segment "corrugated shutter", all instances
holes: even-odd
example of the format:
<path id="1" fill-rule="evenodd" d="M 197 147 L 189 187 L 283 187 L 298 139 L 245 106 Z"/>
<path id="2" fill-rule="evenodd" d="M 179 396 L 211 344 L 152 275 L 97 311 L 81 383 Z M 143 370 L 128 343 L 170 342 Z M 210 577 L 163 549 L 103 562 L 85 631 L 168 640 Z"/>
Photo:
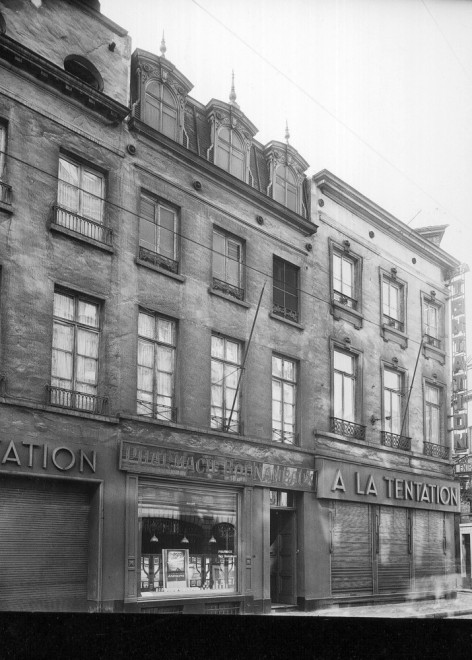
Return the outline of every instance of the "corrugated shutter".
<path id="1" fill-rule="evenodd" d="M 435 585 L 435 578 L 442 578 L 445 573 L 444 532 L 444 516 L 443 512 L 431 511 L 415 510 L 414 533 L 414 544 L 413 548 L 414 558 L 415 586 L 415 590 L 427 590 L 434 589 Z"/>
<path id="2" fill-rule="evenodd" d="M 0 610 L 40 610 L 44 611 L 85 610 L 87 598 L 87 581 L 90 496 L 81 484 L 42 479 L 2 478 L 0 484 Z"/>
<path id="3" fill-rule="evenodd" d="M 381 506 L 379 510 L 378 563 L 378 593 L 392 593 L 408 591 L 410 587 L 410 571 L 411 563 L 409 549 L 409 518 L 407 509 Z"/>
<path id="4" fill-rule="evenodd" d="M 333 513 L 332 527 L 331 581 L 333 595 L 355 595 L 372 594 L 373 590 L 372 559 L 372 538 L 370 520 L 370 507 L 361 504 L 338 502 L 332 502 Z"/>

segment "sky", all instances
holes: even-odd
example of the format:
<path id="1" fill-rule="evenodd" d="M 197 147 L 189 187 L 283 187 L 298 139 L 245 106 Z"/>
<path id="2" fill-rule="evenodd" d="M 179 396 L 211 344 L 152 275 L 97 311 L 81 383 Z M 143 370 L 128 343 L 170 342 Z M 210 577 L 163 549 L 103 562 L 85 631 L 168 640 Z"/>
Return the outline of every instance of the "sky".
<path id="1" fill-rule="evenodd" d="M 233 69 L 237 99 L 240 108 L 259 130 L 255 138 L 264 144 L 272 140 L 284 141 L 286 121 L 290 132 L 290 143 L 310 164 L 308 175 L 327 169 L 412 228 L 432 225 L 449 224 L 441 247 L 472 267 L 472 0 L 133 0 L 101 0 L 101 12 L 129 31 L 133 46 L 158 54 L 163 31 L 169 60 L 195 85 L 190 96 L 205 104 L 212 98 L 228 101 Z M 467 313 L 472 319 L 472 275 L 467 276 Z M 468 353 L 472 353 L 472 323 L 469 327 Z"/>

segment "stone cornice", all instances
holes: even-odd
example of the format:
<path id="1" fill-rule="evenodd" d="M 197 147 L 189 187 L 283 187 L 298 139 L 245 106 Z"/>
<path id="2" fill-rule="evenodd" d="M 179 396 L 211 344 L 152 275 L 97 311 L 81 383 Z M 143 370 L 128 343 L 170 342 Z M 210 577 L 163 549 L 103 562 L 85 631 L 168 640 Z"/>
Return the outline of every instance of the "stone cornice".
<path id="1" fill-rule="evenodd" d="M 213 98 L 207 104 L 205 108 L 208 117 L 214 112 L 218 118 L 223 117 L 231 117 L 237 122 L 250 134 L 251 138 L 259 131 L 240 109 L 233 105 Z"/>
<path id="2" fill-rule="evenodd" d="M 288 144 L 275 140 L 273 140 L 264 146 L 264 153 L 266 157 L 272 154 L 279 154 L 283 156 L 284 161 L 288 164 L 292 163 L 297 165 L 301 172 L 305 172 L 309 166 L 308 162 L 301 156 L 295 148 Z"/>
<path id="3" fill-rule="evenodd" d="M 137 67 L 144 69 L 144 72 L 158 72 L 160 78 L 166 77 L 170 75 L 175 83 L 182 88 L 181 93 L 185 97 L 194 86 L 175 66 L 171 61 L 164 57 L 156 55 L 147 51 L 141 49 L 137 49 L 133 52 L 132 59 L 133 70 Z"/>
<path id="4" fill-rule="evenodd" d="M 440 248 L 434 245 L 399 220 L 327 170 L 322 170 L 311 177 L 323 194 L 360 217 L 366 219 L 379 229 L 431 261 L 439 265 L 447 271 L 456 269 L 460 265 L 459 261 Z"/>
<path id="5" fill-rule="evenodd" d="M 254 202 L 261 207 L 298 231 L 306 237 L 316 233 L 318 226 L 302 217 L 251 186 L 200 156 L 189 150 L 136 118 L 132 118 L 129 123 L 129 129 L 142 135 L 154 143 L 158 142 L 170 151 L 179 160 L 194 167 L 209 177 L 210 180 L 215 180 L 224 185 L 228 190 L 244 199 Z"/>
<path id="6" fill-rule="evenodd" d="M 129 114 L 129 108 L 82 82 L 46 59 L 5 35 L 0 35 L 0 58 L 10 63 L 12 67 L 30 74 L 59 91 L 63 95 L 76 100 L 93 112 L 98 113 L 109 120 L 120 122 Z"/>

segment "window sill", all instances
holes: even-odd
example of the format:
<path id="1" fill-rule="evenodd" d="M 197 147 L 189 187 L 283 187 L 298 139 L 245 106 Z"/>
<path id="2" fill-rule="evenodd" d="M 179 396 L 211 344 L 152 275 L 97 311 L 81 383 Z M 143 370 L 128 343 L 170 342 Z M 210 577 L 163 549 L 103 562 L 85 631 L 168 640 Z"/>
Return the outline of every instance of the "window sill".
<path id="1" fill-rule="evenodd" d="M 87 419 L 104 422 L 117 424 L 120 421 L 118 417 L 107 415 L 102 415 L 84 412 L 79 410 L 66 408 L 28 401 L 26 401 L 20 398 L 0 396 L 0 403 L 9 405 L 13 405 L 36 410 L 40 410 L 48 412 Z"/>
<path id="2" fill-rule="evenodd" d="M 50 223 L 50 230 L 54 232 L 63 234 L 71 238 L 80 242 L 86 243 L 103 251 L 112 254 L 115 252 L 112 246 L 106 244 L 91 238 L 62 226 L 55 223 Z"/>
<path id="3" fill-rule="evenodd" d="M 363 324 L 363 315 L 359 312 L 353 309 L 341 304 L 336 301 L 332 300 L 331 303 L 331 314 L 335 320 L 341 320 L 341 319 L 353 324 L 356 329 L 362 328 Z"/>
<path id="4" fill-rule="evenodd" d="M 237 299 L 238 298 L 233 297 L 211 287 L 209 287 L 208 292 L 212 295 L 216 296 L 229 301 L 238 305 L 245 308 L 249 308 L 252 306 L 245 301 Z"/>
<path id="5" fill-rule="evenodd" d="M 382 323 L 381 330 L 381 335 L 385 342 L 392 341 L 398 343 L 404 350 L 408 345 L 408 336 L 403 332 L 391 326 Z"/>
<path id="6" fill-rule="evenodd" d="M 304 326 L 300 324 L 290 320 L 282 316 L 280 316 L 271 312 L 270 311 L 269 316 L 269 317 L 273 319 L 291 326 L 303 331 L 305 328 Z"/>
<path id="7" fill-rule="evenodd" d="M 135 263 L 139 266 L 141 266 L 154 271 L 177 281 L 183 283 L 187 279 L 183 276 L 161 268 L 143 260 L 136 258 Z"/>
<path id="8" fill-rule="evenodd" d="M 0 211 L 2 211 L 8 214 L 13 214 L 13 208 L 11 203 L 5 202 L 4 202 L 0 200 Z"/>
<path id="9" fill-rule="evenodd" d="M 423 354 L 426 359 L 432 358 L 438 362 L 442 365 L 444 365 L 446 360 L 446 355 L 444 351 L 431 345 L 423 343 Z"/>

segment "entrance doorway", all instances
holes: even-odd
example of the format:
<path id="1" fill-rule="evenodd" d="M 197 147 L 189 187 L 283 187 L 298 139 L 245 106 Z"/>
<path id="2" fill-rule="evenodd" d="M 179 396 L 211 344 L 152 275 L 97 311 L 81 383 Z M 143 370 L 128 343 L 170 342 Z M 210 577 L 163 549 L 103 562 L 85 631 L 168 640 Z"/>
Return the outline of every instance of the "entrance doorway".
<path id="1" fill-rule="evenodd" d="M 279 510 L 271 510 L 270 515 L 270 594 L 272 603 L 296 605 L 296 523 L 295 511 Z"/>

